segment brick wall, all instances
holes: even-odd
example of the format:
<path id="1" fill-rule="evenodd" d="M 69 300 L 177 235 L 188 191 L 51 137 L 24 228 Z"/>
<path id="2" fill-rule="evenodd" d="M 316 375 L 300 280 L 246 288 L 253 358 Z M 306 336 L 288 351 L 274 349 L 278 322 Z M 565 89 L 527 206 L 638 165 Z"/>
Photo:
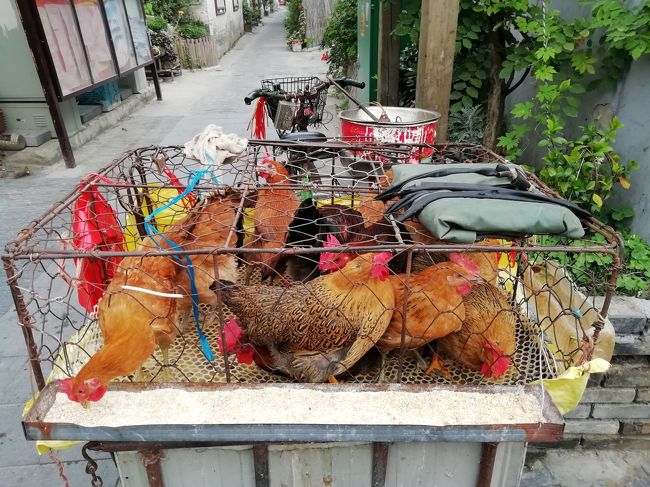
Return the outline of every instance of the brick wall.
<path id="1" fill-rule="evenodd" d="M 579 445 L 596 448 L 611 447 L 638 448 L 650 448 L 650 301 L 624 297 L 615 297 L 610 309 L 609 317 L 616 330 L 616 345 L 611 369 L 605 374 L 596 374 L 592 375 L 582 401 L 578 408 L 565 416 L 566 423 L 564 440 L 558 445 L 566 447 Z"/>

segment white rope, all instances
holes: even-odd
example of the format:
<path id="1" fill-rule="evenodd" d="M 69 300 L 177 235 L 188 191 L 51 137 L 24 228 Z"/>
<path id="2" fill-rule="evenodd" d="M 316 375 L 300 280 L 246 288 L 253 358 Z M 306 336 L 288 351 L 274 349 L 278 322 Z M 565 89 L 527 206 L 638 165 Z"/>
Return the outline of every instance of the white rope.
<path id="1" fill-rule="evenodd" d="M 152 295 L 171 298 L 180 299 L 184 298 L 185 296 L 181 294 L 169 293 L 165 293 L 143 288 L 127 285 L 121 285 L 122 289 L 141 292 Z"/>

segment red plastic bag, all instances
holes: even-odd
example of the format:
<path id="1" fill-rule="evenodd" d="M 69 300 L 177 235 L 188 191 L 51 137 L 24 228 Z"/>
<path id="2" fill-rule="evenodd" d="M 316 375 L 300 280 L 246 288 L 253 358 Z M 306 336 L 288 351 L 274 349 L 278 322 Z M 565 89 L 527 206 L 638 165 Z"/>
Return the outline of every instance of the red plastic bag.
<path id="1" fill-rule="evenodd" d="M 72 230 L 72 242 L 75 250 L 120 252 L 124 251 L 124 235 L 121 226 L 113 209 L 93 184 L 82 183 L 80 187 L 82 194 L 75 202 L 73 207 Z M 87 257 L 79 259 L 74 259 L 78 278 L 78 296 L 79 302 L 88 312 L 92 312 L 113 276 L 122 257 L 110 257 L 101 259 L 96 257 Z"/>

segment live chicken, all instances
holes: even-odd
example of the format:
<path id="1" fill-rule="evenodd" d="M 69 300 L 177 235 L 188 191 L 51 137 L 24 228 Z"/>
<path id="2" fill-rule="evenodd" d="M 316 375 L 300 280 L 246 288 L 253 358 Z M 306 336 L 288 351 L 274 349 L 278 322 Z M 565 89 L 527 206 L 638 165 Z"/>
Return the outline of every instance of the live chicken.
<path id="1" fill-rule="evenodd" d="M 244 246 L 261 250 L 258 252 L 246 254 L 246 260 L 248 264 L 261 265 L 263 278 L 275 276 L 275 268 L 281 254 L 262 251 L 266 249 L 279 249 L 285 246 L 289 227 L 300 204 L 299 199 L 291 188 L 275 187 L 279 185 L 290 185 L 289 173 L 282 163 L 266 157 L 258 163 L 258 173 L 260 177 L 266 180 L 267 184 L 258 190 L 253 219 L 254 224 L 252 241 Z M 250 276 L 250 271 L 246 281 Z"/>
<path id="2" fill-rule="evenodd" d="M 299 381 L 308 382 L 324 382 L 350 369 L 383 335 L 391 319 L 395 302 L 393 286 L 387 279 L 389 272 L 387 265 L 391 253 L 363 254 L 343 269 L 302 284 L 288 287 L 270 286 L 245 286 L 221 281 L 216 285 L 226 305 L 237 315 L 250 343 L 269 349 L 275 368 Z"/>
<path id="3" fill-rule="evenodd" d="M 216 297 L 209 287 L 217 277 L 236 281 L 238 277 L 234 255 L 219 254 L 214 256 L 197 254 L 187 258 L 155 255 L 130 256 L 123 259 L 98 305 L 98 319 L 104 342 L 102 348 L 86 362 L 75 378 L 62 380 L 61 389 L 72 400 L 87 406 L 89 402 L 101 399 L 110 380 L 137 372 L 158 345 L 162 351 L 164 364 L 168 363 L 168 350 L 181 331 L 179 327 L 180 317 L 189 315 L 192 308 L 190 278 L 187 270 L 191 267 L 198 300 L 213 305 L 217 304 Z M 234 239 L 229 240 L 230 228 L 234 220 L 237 201 L 232 192 L 210 196 L 191 209 L 187 218 L 171 227 L 163 234 L 146 237 L 136 250 L 142 252 L 154 252 L 160 250 L 186 250 L 209 249 L 219 247 L 235 247 Z M 174 295 L 183 295 L 180 299 Z"/>
<path id="4" fill-rule="evenodd" d="M 487 283 L 474 285 L 471 290 L 462 300 L 465 307 L 465 317 L 461 329 L 437 340 L 437 350 L 451 359 L 472 370 L 478 371 L 487 378 L 497 378 L 503 375 L 509 370 L 516 348 L 516 313 L 504 294 L 494 285 Z"/>

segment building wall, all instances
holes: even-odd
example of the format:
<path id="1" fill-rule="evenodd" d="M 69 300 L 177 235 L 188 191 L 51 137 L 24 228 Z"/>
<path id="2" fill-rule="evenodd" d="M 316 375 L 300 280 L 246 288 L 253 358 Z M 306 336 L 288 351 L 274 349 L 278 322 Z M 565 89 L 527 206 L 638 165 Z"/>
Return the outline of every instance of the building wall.
<path id="1" fill-rule="evenodd" d="M 641 167 L 631 175 L 632 188 L 625 190 L 618 186 L 610 204 L 617 206 L 629 206 L 634 208 L 635 216 L 632 222 L 632 230 L 650 240 L 650 128 L 650 55 L 646 55 L 633 63 L 628 71 L 622 74 L 617 87 L 613 90 L 600 90 L 584 95 L 578 117 L 569 120 L 577 133 L 578 128 L 594 120 L 599 120 L 606 125 L 614 115 L 625 125 L 619 132 L 614 147 L 622 156 L 624 161 L 635 160 Z M 533 99 L 535 94 L 533 82 L 530 78 L 507 99 L 506 110 L 507 115 L 514 105 L 519 102 Z M 578 15 L 589 14 L 589 9 L 573 0 L 569 2 L 554 2 L 554 6 L 568 19 Z M 542 163 L 541 157 L 543 153 L 537 148 L 535 139 L 531 138 L 525 152 L 526 163 L 539 167 Z M 630 4 L 639 3 L 643 0 L 631 0 Z"/>
<path id="2" fill-rule="evenodd" d="M 198 20 L 201 20 L 209 26 L 210 35 L 217 40 L 218 57 L 222 57 L 233 46 L 243 33 L 243 18 L 242 9 L 244 0 L 239 0 L 239 9 L 234 11 L 233 4 L 233 0 L 219 0 L 219 6 L 225 5 L 226 10 L 224 14 L 216 15 L 216 5 L 215 0 L 198 0 L 197 4 L 190 7 L 191 14 Z"/>

